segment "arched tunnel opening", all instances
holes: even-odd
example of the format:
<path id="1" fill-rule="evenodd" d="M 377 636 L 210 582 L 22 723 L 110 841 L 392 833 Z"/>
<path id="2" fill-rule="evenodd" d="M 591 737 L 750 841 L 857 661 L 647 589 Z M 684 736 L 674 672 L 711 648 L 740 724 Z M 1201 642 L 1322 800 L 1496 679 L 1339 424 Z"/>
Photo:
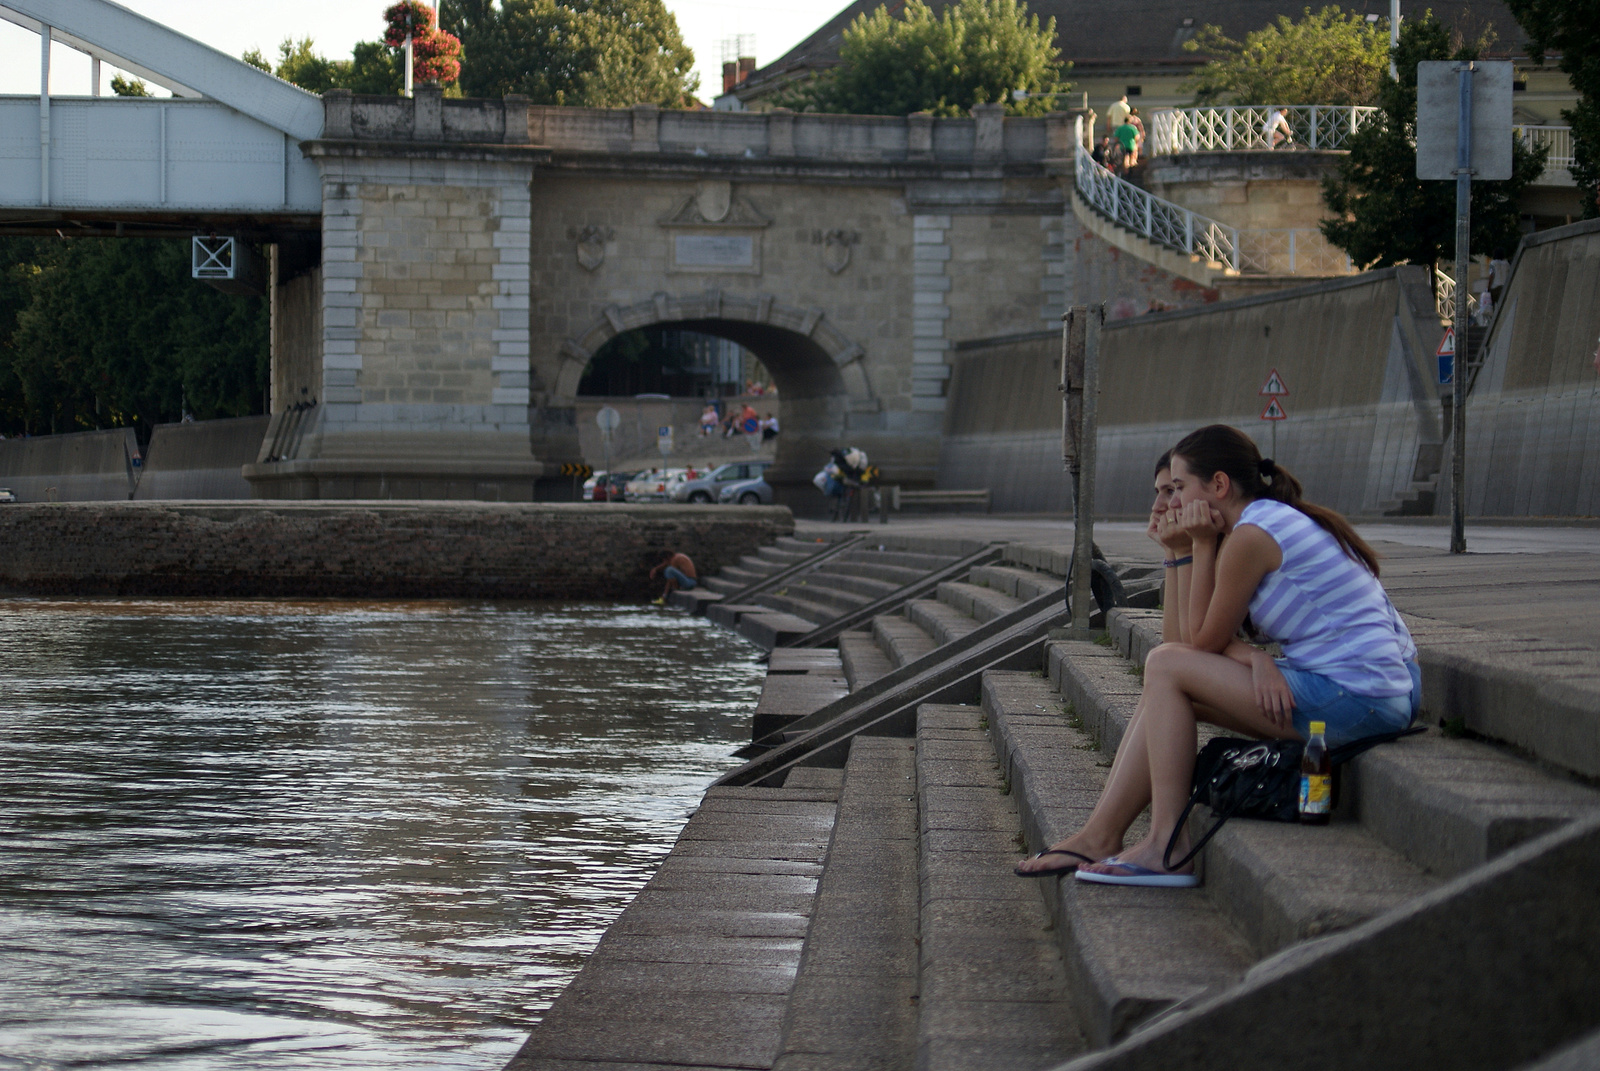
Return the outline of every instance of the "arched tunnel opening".
<path id="1" fill-rule="evenodd" d="M 809 480 L 826 463 L 830 449 L 844 444 L 848 397 L 844 379 L 831 355 L 813 339 L 784 327 L 733 320 L 697 319 L 660 322 L 617 334 L 594 354 L 578 380 L 579 412 L 587 413 L 607 397 L 624 422 L 605 443 L 591 415 L 579 423 L 585 458 L 598 469 L 604 463 L 678 466 L 691 457 L 711 465 L 744 458 L 771 461 L 766 475 L 779 501 L 802 513 L 820 513 L 826 504 Z M 781 430 L 775 439 L 747 445 L 744 436 L 700 435 L 698 424 L 705 403 L 716 403 L 725 418 L 729 403 L 751 405 L 758 417 L 777 416 Z M 705 351 L 734 348 L 701 346 L 699 340 L 724 340 L 751 359 L 742 361 L 736 384 L 696 361 L 718 356 Z M 673 423 L 672 454 L 656 459 L 658 441 L 651 420 Z"/>

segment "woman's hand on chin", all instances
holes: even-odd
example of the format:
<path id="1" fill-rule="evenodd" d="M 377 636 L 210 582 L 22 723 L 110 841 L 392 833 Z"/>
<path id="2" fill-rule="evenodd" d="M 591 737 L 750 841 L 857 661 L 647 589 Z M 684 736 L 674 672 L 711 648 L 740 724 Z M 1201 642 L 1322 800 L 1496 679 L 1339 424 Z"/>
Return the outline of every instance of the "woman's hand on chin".
<path id="1" fill-rule="evenodd" d="M 1182 530 L 1179 521 L 1179 508 L 1173 507 L 1153 517 L 1154 537 L 1158 543 L 1162 545 L 1171 557 L 1176 558 L 1188 555 L 1192 548 L 1192 541 L 1189 535 Z"/>
<path id="2" fill-rule="evenodd" d="M 1196 500 L 1184 504 L 1179 512 L 1178 526 L 1195 546 L 1214 545 L 1222 533 L 1224 522 L 1222 515 L 1209 503 L 1202 500 Z"/>

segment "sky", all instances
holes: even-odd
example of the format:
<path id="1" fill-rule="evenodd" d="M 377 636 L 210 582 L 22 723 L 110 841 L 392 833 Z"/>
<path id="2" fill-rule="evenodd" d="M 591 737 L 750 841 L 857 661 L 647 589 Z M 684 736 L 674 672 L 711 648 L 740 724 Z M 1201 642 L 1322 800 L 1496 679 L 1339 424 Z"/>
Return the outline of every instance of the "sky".
<path id="1" fill-rule="evenodd" d="M 129 8 L 233 56 L 255 47 L 271 58 L 283 37 L 313 37 L 318 51 L 332 58 L 347 58 L 357 40 L 376 40 L 381 34 L 381 13 L 391 0 L 256 0 L 250 4 L 231 0 L 119 0 Z M 665 0 L 695 56 L 701 81 L 700 98 L 708 102 L 721 91 L 722 41 L 742 35 L 753 35 L 758 66 L 782 55 L 848 3 L 843 0 Z M 38 94 L 38 36 L 0 20 L 0 55 L 17 59 L 0 64 L 0 94 Z M 57 43 L 52 50 L 51 93 L 72 95 L 89 93 L 90 67 L 88 58 Z M 104 70 L 102 92 L 108 93 L 111 70 Z"/>

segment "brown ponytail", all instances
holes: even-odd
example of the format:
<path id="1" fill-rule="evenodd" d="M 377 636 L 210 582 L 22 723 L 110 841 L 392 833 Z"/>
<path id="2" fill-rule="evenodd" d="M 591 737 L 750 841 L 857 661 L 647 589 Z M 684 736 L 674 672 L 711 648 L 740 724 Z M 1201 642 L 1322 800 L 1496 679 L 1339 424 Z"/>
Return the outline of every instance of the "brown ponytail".
<path id="1" fill-rule="evenodd" d="M 1332 535 L 1350 557 L 1363 563 L 1375 577 L 1379 572 L 1378 555 L 1339 512 L 1304 501 L 1302 484 L 1293 475 L 1269 458 L 1262 458 L 1254 442 L 1239 429 L 1218 424 L 1202 428 L 1188 435 L 1171 450 L 1172 455 L 1182 457 L 1191 474 L 1208 481 L 1219 471 L 1226 473 L 1246 502 L 1266 498 L 1278 501 L 1299 510 Z"/>

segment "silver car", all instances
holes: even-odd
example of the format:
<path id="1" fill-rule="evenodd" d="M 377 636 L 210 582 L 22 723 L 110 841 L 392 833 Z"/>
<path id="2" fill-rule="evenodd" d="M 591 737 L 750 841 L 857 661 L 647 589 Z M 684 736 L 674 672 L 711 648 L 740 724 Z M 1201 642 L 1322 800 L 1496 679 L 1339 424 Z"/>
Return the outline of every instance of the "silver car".
<path id="1" fill-rule="evenodd" d="M 672 502 L 706 504 L 718 501 L 723 488 L 734 482 L 761 478 L 770 462 L 765 461 L 750 461 L 746 462 L 733 462 L 722 465 L 704 477 L 677 485 L 672 492 Z"/>
<path id="2" fill-rule="evenodd" d="M 741 505 L 771 505 L 774 500 L 772 487 L 759 475 L 758 477 L 728 484 L 719 492 L 719 502 L 724 504 L 735 503 Z"/>

